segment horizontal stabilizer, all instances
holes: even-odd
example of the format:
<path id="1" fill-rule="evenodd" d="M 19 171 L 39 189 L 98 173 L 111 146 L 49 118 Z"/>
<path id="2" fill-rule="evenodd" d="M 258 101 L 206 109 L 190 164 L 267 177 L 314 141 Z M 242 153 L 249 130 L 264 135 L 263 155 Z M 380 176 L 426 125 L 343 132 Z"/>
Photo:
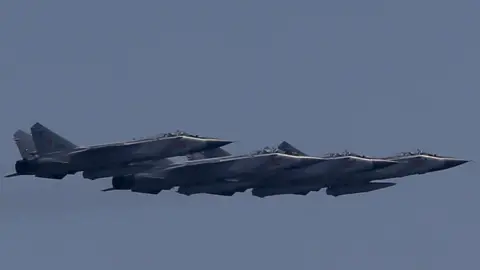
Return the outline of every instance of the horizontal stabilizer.
<path id="1" fill-rule="evenodd" d="M 6 178 L 8 178 L 17 176 L 21 176 L 17 173 L 12 173 L 7 175 L 3 176 Z"/>
<path id="2" fill-rule="evenodd" d="M 46 171 L 40 171 L 35 173 L 35 177 L 40 178 L 51 179 L 60 180 L 66 177 L 67 174 L 65 173 L 53 173 Z"/>
<path id="3" fill-rule="evenodd" d="M 145 189 L 147 190 L 137 189 L 132 189 L 131 191 L 135 193 L 147 194 L 156 195 L 160 193 L 162 191 L 160 190 L 151 190 Z"/>

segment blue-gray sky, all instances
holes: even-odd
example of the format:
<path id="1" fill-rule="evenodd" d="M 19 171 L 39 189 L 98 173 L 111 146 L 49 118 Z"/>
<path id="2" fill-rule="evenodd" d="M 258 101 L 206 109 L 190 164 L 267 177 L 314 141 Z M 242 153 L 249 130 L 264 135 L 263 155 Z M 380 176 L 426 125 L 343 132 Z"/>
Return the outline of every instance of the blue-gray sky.
<path id="1" fill-rule="evenodd" d="M 318 1 L 251 0 L 239 1 L 126 1 L 122 0 L 44 1 L 14 0 L 0 4 L 0 110 L 2 151 L 0 155 L 2 173 L 8 172 L 19 155 L 12 141 L 12 132 L 39 121 L 77 143 L 87 145 L 182 129 L 200 134 L 240 140 L 231 150 L 238 154 L 285 140 L 312 154 L 349 150 L 375 155 L 383 155 L 420 148 L 442 154 L 475 159 L 480 135 L 478 124 L 480 41 L 478 33 L 480 1 L 376 1 L 372 0 Z M 303 197 L 287 196 L 259 199 L 247 194 L 226 198 L 202 195 L 187 197 L 171 192 L 150 196 L 127 193 L 102 194 L 99 190 L 109 185 L 109 180 L 91 181 L 75 176 L 59 181 L 23 177 L 3 180 L 0 199 L 0 264 L 3 269 L 157 269 L 354 269 L 477 269 L 480 219 L 478 212 L 480 186 L 476 166 L 474 162 L 452 170 L 399 179 L 397 186 L 377 192 L 335 198 L 326 196 L 323 191 Z"/>

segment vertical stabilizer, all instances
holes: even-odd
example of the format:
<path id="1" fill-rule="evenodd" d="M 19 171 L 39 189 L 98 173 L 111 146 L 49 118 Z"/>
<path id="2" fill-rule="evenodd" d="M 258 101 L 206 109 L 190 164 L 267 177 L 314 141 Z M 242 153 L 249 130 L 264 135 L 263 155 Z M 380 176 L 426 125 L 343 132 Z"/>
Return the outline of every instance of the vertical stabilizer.
<path id="1" fill-rule="evenodd" d="M 227 151 L 221 148 L 216 148 L 214 149 L 208 150 L 194 153 L 186 156 L 188 161 L 189 159 L 190 161 L 194 160 L 197 160 L 210 158 L 214 158 L 231 156 L 231 154 Z"/>
<path id="2" fill-rule="evenodd" d="M 287 154 L 301 156 L 306 156 L 308 155 L 304 153 L 287 142 L 285 141 L 283 141 L 283 142 L 279 144 L 277 148 L 281 150 L 286 152 Z"/>
<path id="3" fill-rule="evenodd" d="M 42 155 L 54 152 L 67 152 L 76 148 L 78 146 L 68 140 L 49 129 L 41 124 L 37 122 L 31 127 L 31 131 L 34 143 L 39 155 Z"/>
<path id="4" fill-rule="evenodd" d="M 36 148 L 33 140 L 32 135 L 22 130 L 18 130 L 13 134 L 13 138 L 23 160 L 24 159 L 28 159 L 32 157 L 36 154 Z"/>

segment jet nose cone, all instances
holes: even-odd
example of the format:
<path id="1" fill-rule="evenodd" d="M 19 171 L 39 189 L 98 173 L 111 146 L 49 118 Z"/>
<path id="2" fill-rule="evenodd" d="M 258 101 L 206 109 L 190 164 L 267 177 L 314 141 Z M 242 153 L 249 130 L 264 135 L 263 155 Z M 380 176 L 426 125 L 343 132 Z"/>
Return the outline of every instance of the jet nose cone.
<path id="1" fill-rule="evenodd" d="M 380 160 L 375 160 L 377 161 L 373 161 L 373 168 L 374 170 L 381 169 L 397 164 L 399 163 L 394 161 Z"/>
<path id="2" fill-rule="evenodd" d="M 213 149 L 222 147 L 227 145 L 233 143 L 233 141 L 225 140 L 207 140 L 205 141 L 206 147 L 205 151 L 206 150 Z"/>
<path id="3" fill-rule="evenodd" d="M 457 159 L 448 159 L 450 160 L 446 160 L 445 163 L 444 169 L 447 169 L 459 166 L 468 162 L 469 162 L 469 160 Z"/>

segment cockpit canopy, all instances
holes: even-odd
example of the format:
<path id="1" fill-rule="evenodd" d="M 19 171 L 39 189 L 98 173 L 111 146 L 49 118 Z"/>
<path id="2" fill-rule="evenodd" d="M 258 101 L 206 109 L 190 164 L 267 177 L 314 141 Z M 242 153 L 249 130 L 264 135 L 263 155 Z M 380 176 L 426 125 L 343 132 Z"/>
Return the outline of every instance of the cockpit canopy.
<path id="1" fill-rule="evenodd" d="M 203 139 L 216 139 L 212 137 L 210 137 L 202 136 L 194 134 L 189 133 L 185 131 L 179 130 L 177 130 L 177 131 L 165 133 L 162 133 L 154 136 L 135 139 L 133 140 L 141 140 L 158 139 L 176 137 L 181 136 L 198 138 Z"/>
<path id="2" fill-rule="evenodd" d="M 326 158 L 343 157 L 350 156 L 352 157 L 367 158 L 367 156 L 359 154 L 345 150 L 344 152 L 328 153 L 323 156 Z"/>
<path id="3" fill-rule="evenodd" d="M 266 154 L 275 153 L 288 154 L 285 151 L 281 150 L 276 147 L 272 147 L 268 146 L 260 150 L 253 151 L 249 154 L 251 155 L 255 155 Z"/>
<path id="4" fill-rule="evenodd" d="M 415 151 L 402 152 L 391 157 L 402 157 L 417 156 L 421 155 L 425 156 L 436 157 L 445 158 L 445 156 L 441 156 L 437 154 L 432 153 L 424 151 L 420 149 L 418 149 Z"/>
<path id="5" fill-rule="evenodd" d="M 160 135 L 159 137 L 164 137 L 162 138 L 169 137 L 185 136 L 192 137 L 203 138 L 203 137 L 189 133 L 185 131 L 179 130 L 178 130 L 174 132 L 165 133 Z"/>

